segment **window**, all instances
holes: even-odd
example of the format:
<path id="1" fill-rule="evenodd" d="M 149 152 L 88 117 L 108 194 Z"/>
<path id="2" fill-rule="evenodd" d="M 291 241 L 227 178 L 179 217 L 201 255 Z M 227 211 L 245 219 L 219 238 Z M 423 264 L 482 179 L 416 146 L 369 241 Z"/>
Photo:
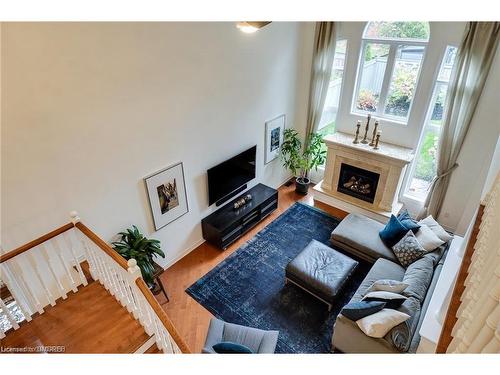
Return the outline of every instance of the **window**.
<path id="1" fill-rule="evenodd" d="M 380 117 L 397 122 L 406 123 L 409 115 L 414 93 L 416 88 L 421 65 L 430 32 L 428 22 L 368 22 L 363 37 L 362 51 L 357 80 L 357 85 L 353 102 L 353 112 L 362 114 L 371 113 Z"/>
<path id="2" fill-rule="evenodd" d="M 318 128 L 318 132 L 323 135 L 333 134 L 335 130 L 335 123 L 340 101 L 341 92 L 347 51 L 347 40 L 337 40 L 336 44 L 335 53 L 331 76 L 328 90 L 320 122 Z"/>
<path id="3" fill-rule="evenodd" d="M 457 47 L 448 46 L 445 52 L 434 88 L 433 93 L 420 142 L 416 155 L 411 176 L 408 183 L 407 194 L 416 199 L 423 201 L 427 196 L 430 183 L 436 175 L 437 149 L 440 137 L 445 103 L 450 79 L 457 51 Z"/>

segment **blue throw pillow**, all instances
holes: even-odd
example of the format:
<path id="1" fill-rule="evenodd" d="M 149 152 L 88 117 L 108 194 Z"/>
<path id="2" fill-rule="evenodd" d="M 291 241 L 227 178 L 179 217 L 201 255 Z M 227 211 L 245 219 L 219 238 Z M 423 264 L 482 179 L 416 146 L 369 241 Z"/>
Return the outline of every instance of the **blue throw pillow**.
<path id="1" fill-rule="evenodd" d="M 395 244 L 399 242 L 408 231 L 408 229 L 392 214 L 391 217 L 385 228 L 378 233 L 380 237 L 387 247 L 392 248 Z"/>
<path id="2" fill-rule="evenodd" d="M 344 306 L 341 312 L 342 315 L 353 321 L 356 321 L 370 315 L 382 310 L 385 306 L 387 302 L 379 301 L 361 301 L 357 302 L 352 302 Z"/>
<path id="3" fill-rule="evenodd" d="M 217 353 L 222 354 L 252 354 L 252 351 L 247 347 L 243 345 L 232 342 L 226 341 L 228 342 L 221 342 L 212 346 L 213 350 Z"/>
<path id="4" fill-rule="evenodd" d="M 398 215 L 397 219 L 401 222 L 401 224 L 407 228 L 407 229 L 412 231 L 415 235 L 417 233 L 420 227 L 420 226 L 409 214 L 407 210 L 405 210 L 405 211 Z"/>

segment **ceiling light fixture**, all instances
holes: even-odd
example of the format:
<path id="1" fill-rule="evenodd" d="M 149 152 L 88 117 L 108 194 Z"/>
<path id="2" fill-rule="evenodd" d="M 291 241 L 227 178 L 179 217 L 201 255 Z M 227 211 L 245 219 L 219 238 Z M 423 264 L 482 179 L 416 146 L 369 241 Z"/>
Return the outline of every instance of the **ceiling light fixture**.
<path id="1" fill-rule="evenodd" d="M 259 22 L 238 22 L 236 26 L 240 30 L 245 33 L 253 33 L 257 31 L 272 22 L 268 21 L 261 21 Z"/>

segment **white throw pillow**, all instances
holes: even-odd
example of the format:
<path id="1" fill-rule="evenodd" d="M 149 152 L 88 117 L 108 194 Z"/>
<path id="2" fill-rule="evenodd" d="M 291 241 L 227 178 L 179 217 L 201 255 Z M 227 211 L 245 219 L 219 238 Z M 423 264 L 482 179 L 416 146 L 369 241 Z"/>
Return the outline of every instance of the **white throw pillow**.
<path id="1" fill-rule="evenodd" d="M 433 215 L 430 215 L 424 219 L 421 220 L 417 223 L 420 225 L 425 225 L 429 227 L 442 241 L 447 242 L 453 238 L 453 236 L 447 233 L 440 225 L 432 216 Z"/>
<path id="2" fill-rule="evenodd" d="M 367 291 L 367 293 L 375 291 L 384 291 L 396 293 L 400 293 L 405 290 L 408 286 L 409 285 L 400 281 L 399 281 L 387 279 L 381 279 L 383 280 L 378 280 L 373 283 Z"/>
<path id="3" fill-rule="evenodd" d="M 356 323 L 361 330 L 368 336 L 376 338 L 381 338 L 385 336 L 391 329 L 410 318 L 410 315 L 401 312 L 397 310 L 389 309 L 385 308 L 380 311 L 374 314 L 365 317 L 356 321 Z"/>
<path id="4" fill-rule="evenodd" d="M 446 242 L 442 240 L 426 225 L 421 223 L 421 227 L 415 235 L 418 241 L 423 248 L 428 252 L 434 251 L 438 247 Z"/>

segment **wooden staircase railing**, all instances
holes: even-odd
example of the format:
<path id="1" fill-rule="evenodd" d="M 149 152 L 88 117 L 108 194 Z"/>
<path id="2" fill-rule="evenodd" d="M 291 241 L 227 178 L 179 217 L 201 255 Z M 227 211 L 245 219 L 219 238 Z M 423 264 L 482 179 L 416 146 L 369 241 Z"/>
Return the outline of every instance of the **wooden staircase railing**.
<path id="1" fill-rule="evenodd" d="M 142 278 L 137 262 L 133 259 L 127 261 L 117 253 L 104 241 L 79 220 L 77 213 L 73 212 L 71 222 L 24 245 L 0 256 L 0 280 L 4 282 L 22 312 L 26 320 L 30 321 L 35 313 L 42 314 L 47 304 L 54 306 L 59 298 L 65 299 L 69 290 L 77 293 L 79 285 L 87 285 L 88 281 L 80 265 L 84 261 L 88 261 L 91 277 L 100 283 L 141 324 L 148 335 L 153 336 L 159 349 L 166 353 L 190 353 L 189 348 L 179 334 L 165 312 L 156 300 Z M 0 307 L 7 317 L 13 329 L 18 329 L 19 325 L 0 297 Z M 0 328 L 0 338 L 5 337 L 5 332 Z"/>

